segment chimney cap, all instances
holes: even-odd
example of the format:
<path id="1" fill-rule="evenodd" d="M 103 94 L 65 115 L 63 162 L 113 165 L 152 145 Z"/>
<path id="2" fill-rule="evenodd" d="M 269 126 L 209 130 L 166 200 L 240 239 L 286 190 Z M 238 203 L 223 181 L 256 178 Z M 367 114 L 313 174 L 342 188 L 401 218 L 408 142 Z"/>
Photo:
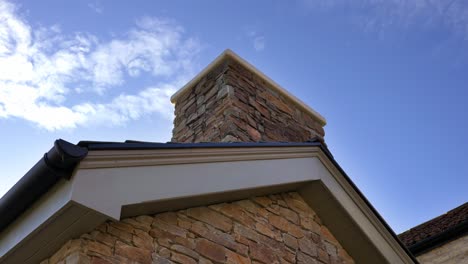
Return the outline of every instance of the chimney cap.
<path id="1" fill-rule="evenodd" d="M 271 88 L 283 95 L 293 103 L 305 111 L 316 119 L 322 126 L 326 126 L 326 120 L 323 116 L 299 99 L 290 93 L 259 70 L 236 54 L 231 49 L 226 49 L 213 61 L 198 74 L 190 81 L 175 93 L 171 98 L 171 102 L 175 103 L 180 96 L 187 92 L 191 89 L 206 75 L 216 67 L 228 58 L 232 59 L 241 65 L 249 70 L 264 81 L 271 86 Z"/>

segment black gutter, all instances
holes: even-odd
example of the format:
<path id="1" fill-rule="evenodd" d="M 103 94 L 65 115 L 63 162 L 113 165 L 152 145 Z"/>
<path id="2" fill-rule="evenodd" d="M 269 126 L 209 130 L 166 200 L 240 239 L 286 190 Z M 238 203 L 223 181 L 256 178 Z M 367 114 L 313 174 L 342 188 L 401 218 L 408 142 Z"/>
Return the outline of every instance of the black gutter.
<path id="1" fill-rule="evenodd" d="M 80 141 L 77 146 L 85 147 L 89 150 L 135 150 L 158 149 L 181 149 L 204 148 L 228 148 L 271 147 L 295 147 L 318 146 L 322 145 L 319 141 L 298 142 L 238 142 L 226 143 L 222 142 L 218 143 L 214 142 L 188 143 L 175 143 L 171 142 L 167 143 L 142 142 L 138 141 L 113 142 Z"/>
<path id="2" fill-rule="evenodd" d="M 14 185 L 0 200 L 0 232 L 1 232 L 62 178 L 69 180 L 76 166 L 87 154 L 87 149 L 70 143 L 61 139 L 54 141 L 54 146 Z"/>
<path id="3" fill-rule="evenodd" d="M 409 250 L 415 255 L 419 255 L 431 249 L 439 246 L 444 243 L 454 240 L 462 236 L 468 232 L 468 220 L 461 223 L 436 235 L 422 240 L 412 245 L 408 246 Z"/>

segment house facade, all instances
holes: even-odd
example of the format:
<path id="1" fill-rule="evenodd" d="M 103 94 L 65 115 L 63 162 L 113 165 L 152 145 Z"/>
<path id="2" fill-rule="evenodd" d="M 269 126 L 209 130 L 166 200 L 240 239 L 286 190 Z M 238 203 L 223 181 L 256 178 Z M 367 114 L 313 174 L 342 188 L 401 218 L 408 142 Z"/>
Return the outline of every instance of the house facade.
<path id="1" fill-rule="evenodd" d="M 75 145 L 58 139 L 52 148 L 0 201 L 0 241 L 0 263 L 304 263 L 418 263 L 336 162 L 324 142 L 326 119 L 231 51 L 227 50 L 171 98 L 176 107 L 172 143 L 132 142 L 103 142 L 83 141 Z"/>
<path id="2" fill-rule="evenodd" d="M 468 263 L 468 202 L 444 214 L 419 225 L 408 230 L 398 236 L 403 242 L 417 258 L 420 263 L 435 264 L 440 264 L 444 263 L 449 264 Z"/>

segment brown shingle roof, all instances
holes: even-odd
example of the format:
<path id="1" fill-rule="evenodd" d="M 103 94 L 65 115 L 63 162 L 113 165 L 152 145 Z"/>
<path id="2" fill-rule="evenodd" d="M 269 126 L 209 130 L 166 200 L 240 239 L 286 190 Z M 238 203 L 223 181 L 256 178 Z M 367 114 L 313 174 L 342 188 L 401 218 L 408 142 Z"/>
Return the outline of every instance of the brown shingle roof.
<path id="1" fill-rule="evenodd" d="M 466 228 L 459 228 L 468 225 L 468 202 L 446 213 L 435 218 L 410 229 L 398 235 L 399 239 L 410 249 L 418 244 L 422 244 L 426 241 L 433 239 L 451 231 L 457 230 L 453 235 L 460 235 L 460 230 L 466 230 Z"/>

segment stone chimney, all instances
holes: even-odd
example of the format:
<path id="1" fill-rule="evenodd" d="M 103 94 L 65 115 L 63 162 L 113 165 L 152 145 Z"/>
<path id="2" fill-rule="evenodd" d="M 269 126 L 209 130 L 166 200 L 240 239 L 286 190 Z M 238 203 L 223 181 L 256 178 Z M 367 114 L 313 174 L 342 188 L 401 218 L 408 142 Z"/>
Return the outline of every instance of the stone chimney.
<path id="1" fill-rule="evenodd" d="M 298 99 L 230 50 L 226 50 L 199 74 L 180 90 L 172 96 L 171 100 L 175 105 L 175 117 L 172 141 L 181 143 L 202 142 L 255 142 L 259 141 L 272 142 L 303 142 L 317 137 L 323 140 L 324 134 L 323 127 L 327 121 L 318 113 Z"/>

